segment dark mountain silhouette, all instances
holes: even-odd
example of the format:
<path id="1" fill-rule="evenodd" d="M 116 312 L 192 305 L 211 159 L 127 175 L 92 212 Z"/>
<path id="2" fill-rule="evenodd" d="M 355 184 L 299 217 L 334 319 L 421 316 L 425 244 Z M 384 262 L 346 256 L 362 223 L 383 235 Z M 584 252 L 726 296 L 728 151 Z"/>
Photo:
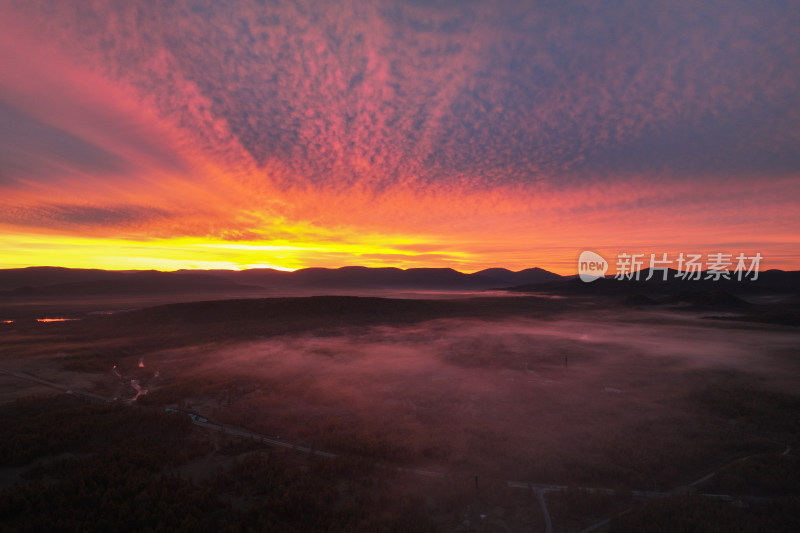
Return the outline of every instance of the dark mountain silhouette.
<path id="1" fill-rule="evenodd" d="M 267 268 L 257 268 L 239 271 L 229 270 L 214 270 L 200 271 L 202 273 L 219 277 L 231 281 L 242 284 L 251 285 L 256 285 L 264 287 L 280 286 L 289 283 L 295 272 L 285 271 Z M 199 271 L 188 270 L 180 270 L 176 273 L 196 274 Z"/>
<path id="2" fill-rule="evenodd" d="M 79 281 L 70 281 L 59 283 L 48 283 L 48 271 L 44 271 L 44 276 L 38 280 L 39 285 L 20 287 L 3 292 L 5 296 L 16 297 L 121 294 L 173 293 L 199 291 L 213 292 L 218 291 L 250 291 L 261 287 L 242 285 L 216 276 L 204 274 L 172 273 L 153 271 L 121 272 L 102 271 L 95 277 L 86 276 L 96 271 L 76 271 L 73 279 Z M 55 279 L 70 279 L 69 273 L 59 272 Z M 27 276 L 28 281 L 37 281 L 30 276 Z M 0 271 L 1 278 L 4 271 Z"/>
<path id="3" fill-rule="evenodd" d="M 715 292 L 721 292 L 740 297 L 751 297 L 774 294 L 788 296 L 800 293 L 800 271 L 790 271 L 770 270 L 759 273 L 757 280 L 745 279 L 739 281 L 733 276 L 730 280 L 722 279 L 716 280 L 706 279 L 707 273 L 703 272 L 700 280 L 688 280 L 676 278 L 677 271 L 669 270 L 665 281 L 660 271 L 654 273 L 651 279 L 647 279 L 650 273 L 650 269 L 645 269 L 640 272 L 639 279 L 628 279 L 618 280 L 608 276 L 589 283 L 584 282 L 577 278 L 567 279 L 546 283 L 537 283 L 508 287 L 507 290 L 518 292 L 543 293 L 566 295 L 605 295 L 619 298 L 637 294 L 653 298 L 679 294 L 684 292 L 703 293 L 709 295 Z"/>
<path id="4" fill-rule="evenodd" d="M 450 268 L 411 268 L 405 270 L 391 267 L 371 268 L 360 266 L 349 266 L 335 269 L 321 268 L 308 268 L 290 272 L 256 269 L 238 272 L 228 270 L 221 275 L 241 283 L 245 282 L 268 286 L 279 285 L 293 287 L 334 288 L 403 288 L 455 290 L 479 290 L 499 287 L 514 284 L 550 281 L 564 279 L 558 275 L 539 268 L 533 268 L 515 272 L 501 268 L 489 269 L 470 274 L 466 274 Z"/>
<path id="5" fill-rule="evenodd" d="M 238 272 L 230 271 L 220 274 L 227 278 L 241 283 L 245 282 L 258 284 L 265 287 L 279 286 L 286 287 L 321 288 L 335 289 L 402 288 L 410 289 L 475 290 L 485 289 L 507 284 L 504 280 L 479 274 L 465 274 L 449 268 L 413 268 L 405 270 L 391 267 L 371 268 L 360 266 L 349 266 L 335 269 L 321 268 L 308 268 L 290 272 L 250 270 Z"/>
<path id="6" fill-rule="evenodd" d="M 27 267 L 29 268 L 8 269 L 0 270 L 0 290 L 10 290 L 25 287 L 36 287 L 48 285 L 86 281 L 96 281 L 106 279 L 117 279 L 121 271 L 108 271 L 96 269 L 73 269 L 57 267 Z"/>
<path id="7" fill-rule="evenodd" d="M 515 285 L 550 282 L 563 280 L 563 276 L 538 268 L 530 268 L 518 272 L 514 272 L 504 268 L 489 268 L 475 273 L 478 275 L 495 279 L 511 284 Z"/>
<path id="8" fill-rule="evenodd" d="M 794 326 L 800 325 L 800 271 L 788 271 L 771 270 L 760 272 L 756 280 L 746 279 L 739 281 L 735 278 L 728 280 L 706 279 L 707 273 L 703 273 L 700 280 L 685 280 L 675 277 L 676 271 L 669 271 L 665 281 L 659 271 L 648 281 L 649 269 L 641 272 L 638 280 L 632 279 L 617 280 L 612 277 L 606 277 L 587 283 L 575 278 L 546 283 L 529 284 L 507 288 L 511 292 L 558 295 L 591 299 L 596 302 L 604 301 L 618 305 L 642 308 L 646 307 L 661 306 L 691 310 L 721 312 L 725 314 L 713 318 L 728 320 L 744 320 Z"/>
<path id="9" fill-rule="evenodd" d="M 0 270 L 0 295 L 7 297 L 31 297 L 53 295 L 139 294 L 152 293 L 206 292 L 242 292 L 275 289 L 303 288 L 324 290 L 349 289 L 481 290 L 502 287 L 514 283 L 561 280 L 562 276 L 537 268 L 515 272 L 500 268 L 467 274 L 448 268 L 373 268 L 351 266 L 334 269 L 322 268 L 305 268 L 293 272 L 270 269 L 252 269 L 243 271 L 221 270 L 195 271 L 183 270 L 172 272 L 146 271 L 112 271 L 47 267 Z"/>
<path id="10" fill-rule="evenodd" d="M 719 292 L 744 300 L 777 294 L 784 298 L 800 294 L 800 272 L 772 270 L 760 272 L 757 281 L 735 279 L 714 281 L 703 274 L 700 280 L 684 280 L 675 278 L 675 271 L 669 271 L 667 280 L 658 272 L 648 281 L 649 270 L 643 270 L 638 279 L 617 280 L 609 276 L 587 284 L 574 277 L 565 277 L 537 268 L 532 268 L 516 272 L 501 268 L 492 268 L 469 274 L 446 268 L 372 268 L 351 266 L 334 269 L 322 268 L 307 268 L 291 272 L 271 269 L 189 271 L 162 272 L 156 271 L 112 271 L 47 267 L 0 270 L 0 296 L 7 298 L 31 298 L 61 295 L 216 293 L 226 292 L 243 294 L 265 290 L 281 289 L 346 290 L 356 289 L 465 290 L 505 289 L 516 292 L 545 293 L 562 295 L 610 297 L 628 305 L 646 305 L 645 299 L 632 296 L 638 295 L 662 304 L 680 304 L 679 298 L 688 298 L 691 293 L 709 305 L 721 305 L 726 303 L 713 295 Z M 702 303 L 683 301 L 688 306 Z M 731 299 L 727 305 L 736 305 Z"/>

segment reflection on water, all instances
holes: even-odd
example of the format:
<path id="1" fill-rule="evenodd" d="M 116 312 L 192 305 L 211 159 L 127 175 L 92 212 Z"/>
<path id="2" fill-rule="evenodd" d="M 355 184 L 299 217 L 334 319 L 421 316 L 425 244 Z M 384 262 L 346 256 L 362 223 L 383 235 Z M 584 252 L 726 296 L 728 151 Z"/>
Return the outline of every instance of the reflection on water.
<path id="1" fill-rule="evenodd" d="M 37 318 L 36 321 L 39 322 L 45 323 L 54 322 L 60 322 L 69 321 L 80 320 L 76 318 Z"/>
<path id="2" fill-rule="evenodd" d="M 2 320 L 0 323 L 7 324 L 12 324 L 16 321 L 12 320 Z"/>

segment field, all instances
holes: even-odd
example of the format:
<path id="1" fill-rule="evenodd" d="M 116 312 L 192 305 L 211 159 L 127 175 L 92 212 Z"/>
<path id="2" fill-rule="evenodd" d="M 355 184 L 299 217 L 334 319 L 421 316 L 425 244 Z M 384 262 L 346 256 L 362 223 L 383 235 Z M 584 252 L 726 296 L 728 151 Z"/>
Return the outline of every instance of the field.
<path id="1" fill-rule="evenodd" d="M 171 500 L 147 502 L 163 512 L 149 511 L 143 527 L 193 530 L 188 516 L 206 517 L 204 525 L 221 519 L 235 530 L 274 528 L 290 531 L 413 530 L 450 531 L 540 531 L 549 519 L 554 531 L 580 531 L 608 518 L 607 531 L 675 531 L 683 520 L 706 531 L 727 530 L 732 522 L 748 530 L 795 530 L 797 519 L 800 392 L 800 330 L 793 327 L 708 318 L 705 313 L 679 308 L 630 307 L 600 299 L 515 296 L 415 300 L 342 296 L 178 303 L 102 315 L 92 311 L 125 308 L 126 302 L 62 303 L 49 314 L 46 307 L 4 310 L 23 318 L 0 326 L 0 367 L 16 374 L 0 373 L 4 444 L 2 513 L 10 513 L 10 525 L 24 532 L 29 515 L 50 516 L 34 502 L 75 483 L 108 489 L 91 477 L 100 464 L 125 460 L 144 484 L 172 483 L 176 487 L 169 497 L 182 499 L 179 513 Z M 165 407 L 198 414 L 218 429 L 194 425 L 186 414 L 164 412 Z M 36 322 L 36 315 L 82 317 L 76 321 Z M 27 498 L 30 513 L 13 514 L 15 498 Z M 79 505 L 103 507 L 89 489 Z M 152 467 L 124 459 L 132 454 L 140 459 L 151 454 Z M 258 443 L 262 436 L 303 449 Z M 233 437 L 220 428 L 241 430 L 250 437 Z M 48 386 L 24 377 L 30 375 L 62 388 Z M 120 449 L 116 456 L 101 453 L 109 447 Z"/>

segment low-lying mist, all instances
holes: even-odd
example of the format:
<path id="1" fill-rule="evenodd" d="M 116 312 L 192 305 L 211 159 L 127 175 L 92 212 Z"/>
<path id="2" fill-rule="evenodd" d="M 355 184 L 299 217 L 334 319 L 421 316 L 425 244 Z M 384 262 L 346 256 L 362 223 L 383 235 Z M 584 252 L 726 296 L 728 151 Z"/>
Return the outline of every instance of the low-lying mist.
<path id="1" fill-rule="evenodd" d="M 499 478 L 551 483 L 642 486 L 657 483 L 687 482 L 719 457 L 755 446 L 766 446 L 766 437 L 749 432 L 751 427 L 714 408 L 716 401 L 735 390 L 774 390 L 787 395 L 797 395 L 798 362 L 794 356 L 800 343 L 800 331 L 718 322 L 675 313 L 617 312 L 575 314 L 548 321 L 518 318 L 501 320 L 440 319 L 402 327 L 387 326 L 328 330 L 323 334 L 289 335 L 224 345 L 201 345 L 150 354 L 148 364 L 160 367 L 163 383 L 146 397 L 147 403 L 185 401 L 214 420 L 334 452 L 350 453 L 448 472 L 474 472 Z"/>

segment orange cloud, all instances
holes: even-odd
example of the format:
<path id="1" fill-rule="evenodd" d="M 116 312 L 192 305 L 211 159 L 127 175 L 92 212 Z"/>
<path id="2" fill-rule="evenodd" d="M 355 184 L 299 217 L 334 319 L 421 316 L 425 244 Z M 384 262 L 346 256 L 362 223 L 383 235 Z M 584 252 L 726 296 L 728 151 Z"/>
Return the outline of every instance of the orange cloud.
<path id="1" fill-rule="evenodd" d="M 797 156 L 800 50 L 793 36 L 797 9 L 720 11 L 712 1 L 703 13 L 720 15 L 714 29 L 706 28 L 693 11 L 677 5 L 660 14 L 660 29 L 649 31 L 654 14 L 642 6 L 621 29 L 613 12 L 586 13 L 516 2 L 458 7 L 413 6 L 388 1 L 309 11 L 298 3 L 266 9 L 245 3 L 231 6 L 210 2 L 189 10 L 179 3 L 142 10 L 130 2 L 27 3 L 5 9 L 0 24 L 0 52 L 7 61 L 0 79 L 0 252 L 0 267 L 46 264 L 109 268 L 216 268 L 334 266 L 448 266 L 468 271 L 499 265 L 516 269 L 537 266 L 571 274 L 579 252 L 761 252 L 767 267 L 799 269 L 800 160 Z"/>

